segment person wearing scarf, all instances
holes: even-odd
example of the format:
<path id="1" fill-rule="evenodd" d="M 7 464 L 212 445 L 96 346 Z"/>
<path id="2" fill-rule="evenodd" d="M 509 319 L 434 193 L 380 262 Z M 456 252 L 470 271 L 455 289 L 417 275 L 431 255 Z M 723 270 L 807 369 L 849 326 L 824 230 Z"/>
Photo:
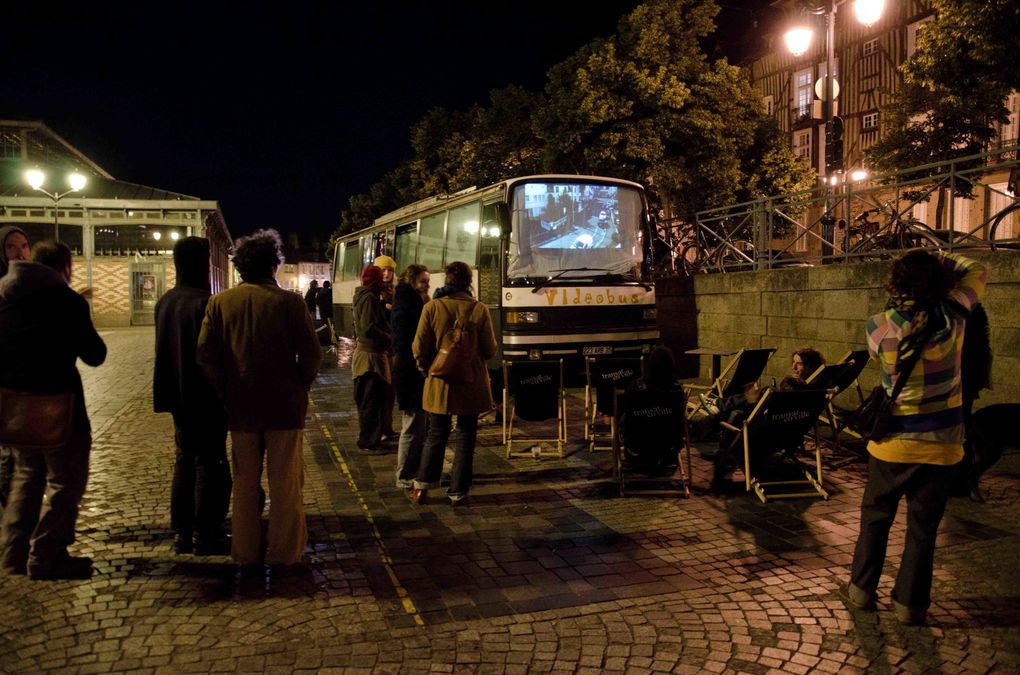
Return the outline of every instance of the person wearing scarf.
<path id="1" fill-rule="evenodd" d="M 890 395 L 908 360 L 920 350 L 920 356 L 893 406 L 889 434 L 880 441 L 869 441 L 869 474 L 861 508 L 861 527 L 853 559 L 850 582 L 841 596 L 855 610 L 874 611 L 878 584 L 884 563 L 889 533 L 901 498 L 907 496 L 907 529 L 901 565 L 892 592 L 892 602 L 898 621 L 907 625 L 923 625 L 930 604 L 936 534 L 949 496 L 956 467 L 963 457 L 963 419 L 960 363 L 966 319 L 983 294 L 987 281 L 984 265 L 953 254 L 913 250 L 895 259 L 886 286 L 890 296 L 885 310 L 867 321 L 867 340 L 872 357 L 880 363 L 882 384 Z"/>

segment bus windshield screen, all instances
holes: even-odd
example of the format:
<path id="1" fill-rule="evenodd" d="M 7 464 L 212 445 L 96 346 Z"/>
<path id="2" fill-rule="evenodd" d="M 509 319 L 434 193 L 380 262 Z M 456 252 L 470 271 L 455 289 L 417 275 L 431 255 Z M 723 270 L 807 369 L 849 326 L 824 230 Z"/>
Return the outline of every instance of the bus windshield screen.
<path id="1" fill-rule="evenodd" d="M 512 278 L 531 277 L 549 277 L 561 270 L 578 268 L 603 269 L 612 274 L 632 274 L 641 264 L 641 202 L 638 190 L 628 187 L 589 183 L 526 183 L 515 187 L 512 206 L 512 234 L 508 276 Z"/>

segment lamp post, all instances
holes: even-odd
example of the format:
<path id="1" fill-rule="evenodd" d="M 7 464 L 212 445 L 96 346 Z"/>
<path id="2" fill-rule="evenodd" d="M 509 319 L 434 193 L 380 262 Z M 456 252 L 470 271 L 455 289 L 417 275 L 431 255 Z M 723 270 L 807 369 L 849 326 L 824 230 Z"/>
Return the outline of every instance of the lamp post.
<path id="1" fill-rule="evenodd" d="M 60 199 L 72 193 L 81 191 L 85 187 L 87 180 L 83 174 L 75 171 L 67 175 L 67 181 L 70 189 L 63 192 L 50 192 L 42 187 L 46 179 L 45 173 L 37 168 L 26 170 L 25 175 L 26 181 L 32 189 L 46 195 L 53 201 L 54 223 L 54 239 L 59 240 L 58 204 Z"/>
<path id="2" fill-rule="evenodd" d="M 822 116 L 826 124 L 826 135 L 824 149 L 826 161 L 826 173 L 842 169 L 842 119 L 834 114 L 834 103 L 839 90 L 835 80 L 835 25 L 837 9 L 849 0 L 805 0 L 802 6 L 812 15 L 824 15 L 826 28 L 825 37 L 826 71 L 820 96 L 823 102 Z M 881 17 L 884 8 L 885 0 L 851 0 L 857 20 L 864 25 L 871 25 Z M 784 36 L 788 48 L 796 57 L 804 54 L 810 47 L 813 31 L 810 27 L 799 25 L 790 29 Z"/>

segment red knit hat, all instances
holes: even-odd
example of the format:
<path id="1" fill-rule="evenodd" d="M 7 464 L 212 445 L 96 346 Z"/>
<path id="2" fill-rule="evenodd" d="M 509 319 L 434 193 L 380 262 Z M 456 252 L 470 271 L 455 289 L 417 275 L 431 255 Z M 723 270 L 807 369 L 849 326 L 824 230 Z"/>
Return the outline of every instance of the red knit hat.
<path id="1" fill-rule="evenodd" d="M 383 284 L 382 277 L 382 269 L 372 264 L 368 264 L 361 273 L 361 284 L 366 287 L 374 289 L 379 287 Z"/>

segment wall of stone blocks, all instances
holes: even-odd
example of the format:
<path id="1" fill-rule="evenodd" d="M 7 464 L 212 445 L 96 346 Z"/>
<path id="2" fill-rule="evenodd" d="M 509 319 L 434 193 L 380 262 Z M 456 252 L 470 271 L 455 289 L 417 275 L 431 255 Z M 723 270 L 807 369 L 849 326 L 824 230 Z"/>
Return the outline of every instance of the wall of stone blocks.
<path id="1" fill-rule="evenodd" d="M 778 349 L 766 372 L 765 383 L 780 379 L 789 372 L 789 356 L 796 347 L 812 344 L 833 362 L 852 349 L 866 348 L 865 323 L 867 317 L 882 310 L 888 297 L 882 284 L 889 267 L 888 260 L 753 272 L 704 275 L 688 279 L 668 279 L 657 283 L 658 314 L 663 340 L 679 358 L 682 376 L 708 380 L 710 357 L 682 357 L 682 351 L 696 347 L 728 349 L 774 347 Z M 1020 401 L 1020 251 L 984 251 L 965 253 L 985 263 L 989 270 L 989 285 L 984 302 L 990 320 L 993 355 L 993 390 L 983 392 L 977 407 L 993 403 Z M 878 365 L 872 362 L 860 380 L 866 391 L 878 383 Z"/>

